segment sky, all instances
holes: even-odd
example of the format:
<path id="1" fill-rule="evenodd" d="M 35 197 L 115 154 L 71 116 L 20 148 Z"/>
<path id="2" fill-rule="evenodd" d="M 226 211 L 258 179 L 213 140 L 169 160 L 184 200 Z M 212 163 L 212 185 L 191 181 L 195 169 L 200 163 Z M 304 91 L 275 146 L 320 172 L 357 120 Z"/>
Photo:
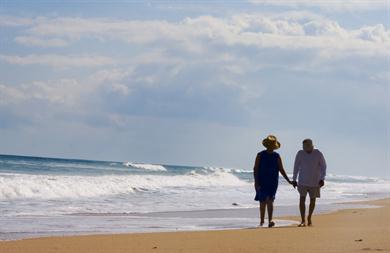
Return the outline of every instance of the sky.
<path id="1" fill-rule="evenodd" d="M 390 0 L 365 0 L 325 1 L 300 0 L 280 1 L 257 0 L 227 1 L 73 1 L 0 1 L 0 153 L 9 154 L 119 161 L 205 166 L 251 169 L 257 152 L 262 151 L 261 140 L 269 134 L 276 134 L 282 145 L 280 152 L 287 172 L 292 173 L 293 160 L 304 138 L 312 138 L 316 147 L 323 152 L 328 164 L 328 173 L 390 178 Z"/>

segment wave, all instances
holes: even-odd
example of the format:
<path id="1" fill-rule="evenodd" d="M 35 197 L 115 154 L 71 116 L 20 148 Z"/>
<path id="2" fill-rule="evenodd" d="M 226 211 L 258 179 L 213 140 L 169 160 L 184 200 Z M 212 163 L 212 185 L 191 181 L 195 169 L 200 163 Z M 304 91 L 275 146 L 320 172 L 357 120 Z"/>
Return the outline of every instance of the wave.
<path id="1" fill-rule="evenodd" d="M 166 171 L 167 169 L 163 166 L 162 165 L 150 164 L 139 163 L 125 162 L 123 165 L 127 167 L 132 167 L 134 168 L 147 170 L 154 171 Z"/>
<path id="2" fill-rule="evenodd" d="M 109 195 L 127 194 L 132 193 L 148 191 L 154 191 L 165 192 L 163 191 L 181 190 L 184 188 L 205 188 L 223 186 L 229 187 L 247 185 L 249 184 L 232 174 L 224 172 L 215 172 L 215 173 L 204 175 L 196 173 L 190 173 L 183 175 L 166 176 L 162 175 L 120 175 L 85 176 L 73 175 L 75 176 L 62 175 L 33 175 L 4 173 L 0 175 L 0 200 L 28 198 L 54 199 L 59 198 L 72 198 L 95 197 Z"/>
<path id="3" fill-rule="evenodd" d="M 374 177 L 356 176 L 345 175 L 341 175 L 329 174 L 328 176 L 327 174 L 326 180 L 334 182 L 345 183 L 373 183 L 382 182 L 386 181 L 386 180 Z"/>
<path id="4" fill-rule="evenodd" d="M 250 170 L 248 170 L 232 168 L 214 167 L 206 166 L 201 168 L 206 172 L 211 171 L 209 172 L 214 172 L 221 171 L 229 173 L 251 173 L 254 171 Z"/>

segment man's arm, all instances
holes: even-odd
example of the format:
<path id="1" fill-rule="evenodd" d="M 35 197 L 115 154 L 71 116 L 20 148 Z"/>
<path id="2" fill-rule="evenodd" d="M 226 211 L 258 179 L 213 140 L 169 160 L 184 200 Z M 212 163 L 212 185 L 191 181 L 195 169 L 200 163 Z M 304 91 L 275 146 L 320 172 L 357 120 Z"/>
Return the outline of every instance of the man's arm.
<path id="1" fill-rule="evenodd" d="M 296 155 L 294 164 L 293 177 L 293 182 L 296 182 L 297 178 L 300 168 L 300 154 L 299 151 Z"/>
<path id="2" fill-rule="evenodd" d="M 285 179 L 289 184 L 293 184 L 292 183 L 288 177 L 284 169 L 282 161 L 280 156 L 278 157 L 279 171 Z"/>
<path id="3" fill-rule="evenodd" d="M 319 184 L 321 187 L 324 186 L 324 182 L 326 175 L 326 169 L 327 167 L 325 159 L 322 153 L 320 152 L 319 151 L 320 160 L 319 158 L 320 172 L 320 180 Z"/>
<path id="4" fill-rule="evenodd" d="M 260 185 L 258 181 L 258 178 L 259 168 L 261 156 L 260 154 L 257 154 L 253 170 L 254 179 L 255 183 L 254 186 L 255 184 L 255 190 L 259 190 L 257 189 L 261 186 Z"/>

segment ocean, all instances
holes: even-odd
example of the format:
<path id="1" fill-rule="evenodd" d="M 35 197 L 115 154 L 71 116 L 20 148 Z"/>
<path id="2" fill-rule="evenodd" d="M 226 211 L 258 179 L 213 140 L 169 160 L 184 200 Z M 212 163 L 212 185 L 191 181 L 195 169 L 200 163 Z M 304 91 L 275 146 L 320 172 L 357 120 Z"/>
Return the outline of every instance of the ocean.
<path id="1" fill-rule="evenodd" d="M 252 168 L 245 169 L 151 164 L 128 162 L 82 160 L 0 155 L 0 240 L 9 240 L 45 236 L 106 233 L 143 232 L 197 230 L 255 227 L 258 223 L 258 203 L 254 201 Z M 326 185 L 322 190 L 321 198 L 318 202 L 317 212 L 325 212 L 349 207 L 348 202 L 389 197 L 390 189 L 390 180 L 369 177 L 327 174 Z M 298 195 L 295 189 L 281 178 L 275 204 L 275 216 L 298 215 Z M 277 220 L 278 225 L 290 224 L 295 222 L 286 220 Z"/>

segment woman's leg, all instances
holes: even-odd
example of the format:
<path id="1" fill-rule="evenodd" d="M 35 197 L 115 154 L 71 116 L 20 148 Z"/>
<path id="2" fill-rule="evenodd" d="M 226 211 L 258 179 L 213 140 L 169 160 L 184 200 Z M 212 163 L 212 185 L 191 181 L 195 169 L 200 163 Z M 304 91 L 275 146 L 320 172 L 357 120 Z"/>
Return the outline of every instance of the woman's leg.
<path id="1" fill-rule="evenodd" d="M 267 202 L 266 201 L 262 201 L 261 203 L 260 201 L 260 225 L 262 226 L 264 224 L 265 212 Z"/>
<path id="2" fill-rule="evenodd" d="M 269 223 L 273 222 L 272 221 L 273 215 L 273 200 L 270 198 L 267 199 L 267 203 L 268 219 Z"/>

